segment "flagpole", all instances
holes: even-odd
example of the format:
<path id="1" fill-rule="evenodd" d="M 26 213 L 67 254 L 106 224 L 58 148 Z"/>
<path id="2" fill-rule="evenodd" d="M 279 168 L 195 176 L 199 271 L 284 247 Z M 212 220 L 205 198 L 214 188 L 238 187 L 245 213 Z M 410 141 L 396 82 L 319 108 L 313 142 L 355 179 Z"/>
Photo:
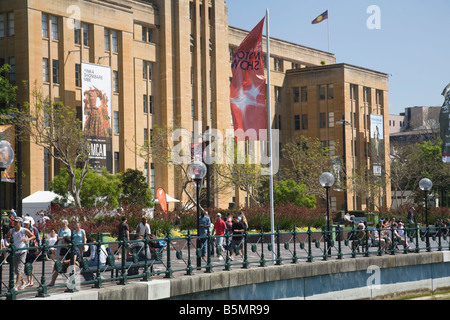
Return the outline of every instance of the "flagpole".
<path id="1" fill-rule="evenodd" d="M 327 8 L 328 16 L 327 21 L 328 37 L 328 52 L 330 52 L 330 36 L 329 27 L 329 23 L 330 17 L 329 19 L 330 13 L 329 15 L 329 11 Z"/>
<path id="2" fill-rule="evenodd" d="M 271 229 L 272 237 L 271 235 L 272 249 L 272 257 L 275 261 L 275 252 L 273 251 L 275 247 L 274 224 L 274 210 L 273 187 L 273 167 L 272 144 L 271 105 L 271 94 L 270 71 L 270 45 L 269 22 L 269 10 L 267 7 L 266 12 L 266 33 L 267 55 L 266 59 L 267 63 L 267 97 L 268 131 L 269 135 L 268 140 L 268 149 L 270 160 L 269 170 L 270 184 L 270 209 Z"/>

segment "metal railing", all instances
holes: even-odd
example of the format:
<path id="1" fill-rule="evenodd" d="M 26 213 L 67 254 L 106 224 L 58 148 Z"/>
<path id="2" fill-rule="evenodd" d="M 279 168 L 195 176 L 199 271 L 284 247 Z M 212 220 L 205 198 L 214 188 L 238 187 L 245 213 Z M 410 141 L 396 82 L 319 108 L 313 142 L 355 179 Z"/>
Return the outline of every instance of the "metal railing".
<path id="1" fill-rule="evenodd" d="M 229 271 L 235 268 L 265 267 L 269 264 L 281 265 L 285 263 L 308 263 L 318 259 L 325 260 L 364 257 L 387 254 L 391 255 L 450 250 L 449 229 L 442 227 L 420 227 L 416 225 L 403 230 L 403 238 L 400 238 L 395 229 L 366 228 L 362 231 L 353 225 L 349 231 L 338 225 L 329 231 L 324 228 L 320 232 L 313 231 L 309 228 L 303 232 L 295 230 L 288 232 L 277 230 L 273 233 L 260 232 L 256 233 L 245 232 L 241 237 L 226 233 L 223 237 L 224 246 L 216 246 L 219 236 L 207 235 L 199 237 L 188 232 L 185 236 L 173 237 L 169 232 L 162 238 L 152 238 L 145 235 L 144 239 L 134 240 L 102 241 L 99 234 L 96 242 L 90 243 L 76 244 L 72 238 L 69 244 L 51 245 L 52 248 L 68 247 L 65 260 L 70 259 L 70 267 L 63 273 L 62 262 L 54 257 L 48 259 L 50 247 L 45 239 L 39 247 L 16 248 L 12 238 L 7 249 L 0 250 L 0 299 L 14 300 L 23 296 L 46 297 L 50 290 L 65 289 L 65 292 L 73 292 L 91 287 L 101 288 L 108 283 L 126 285 L 130 280 L 139 279 L 145 282 L 157 277 L 172 278 L 176 276 L 191 275 L 197 272 Z M 15 288 L 16 280 L 14 255 L 22 251 L 31 252 L 36 249 L 35 254 L 25 262 L 24 277 L 31 276 L 36 285 L 20 290 Z M 100 258 L 95 265 L 89 265 L 86 257 L 75 259 L 76 248 L 86 245 L 94 246 L 98 258 L 105 244 L 112 250 L 105 264 L 100 263 Z M 57 283 L 53 286 L 48 286 L 48 279 L 51 279 L 55 272 L 59 273 Z M 203 246 L 207 246 L 205 256 L 202 257 Z M 199 239 L 202 247 L 196 248 Z"/>

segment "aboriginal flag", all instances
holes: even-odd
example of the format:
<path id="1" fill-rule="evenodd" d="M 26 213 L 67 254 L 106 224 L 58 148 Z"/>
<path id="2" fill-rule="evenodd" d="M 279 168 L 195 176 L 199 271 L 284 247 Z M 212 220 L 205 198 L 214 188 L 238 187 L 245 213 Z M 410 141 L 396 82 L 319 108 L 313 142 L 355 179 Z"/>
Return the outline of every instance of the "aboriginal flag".
<path id="1" fill-rule="evenodd" d="M 325 12 L 320 15 L 315 19 L 312 22 L 312 24 L 317 24 L 321 22 L 326 19 L 328 19 L 328 10 L 325 11 Z"/>

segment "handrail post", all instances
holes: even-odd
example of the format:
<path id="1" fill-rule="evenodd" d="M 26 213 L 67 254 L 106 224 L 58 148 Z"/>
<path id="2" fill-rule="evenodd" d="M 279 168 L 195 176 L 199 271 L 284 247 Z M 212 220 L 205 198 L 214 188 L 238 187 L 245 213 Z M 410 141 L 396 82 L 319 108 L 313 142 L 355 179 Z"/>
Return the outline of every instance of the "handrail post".
<path id="1" fill-rule="evenodd" d="M 144 247 L 145 253 L 144 266 L 143 277 L 142 281 L 148 282 L 147 281 L 151 280 L 150 278 L 148 264 L 148 260 L 151 259 L 151 255 L 149 258 L 148 255 L 149 242 L 147 230 L 145 230 L 144 237 L 143 242 L 144 240 Z"/>
<path id="2" fill-rule="evenodd" d="M 170 231 L 168 228 L 167 232 L 166 241 L 167 241 L 166 246 L 167 250 L 166 255 L 167 253 L 167 264 L 166 269 L 165 278 L 173 278 L 173 274 L 171 266 L 171 261 L 170 252 L 171 240 Z"/>
<path id="3" fill-rule="evenodd" d="M 343 258 L 343 256 L 341 244 L 341 229 L 339 223 L 337 225 L 337 231 L 336 235 L 338 238 L 338 258 L 339 260 Z"/>
<path id="4" fill-rule="evenodd" d="M 207 261 L 205 271 L 205 273 L 212 273 L 211 256 L 211 241 L 212 237 L 208 228 L 207 230 L 207 237 L 206 241 L 207 247 Z"/>
<path id="5" fill-rule="evenodd" d="M 42 249 L 42 258 L 43 256 L 42 263 L 42 269 L 41 282 L 38 288 L 38 292 L 36 296 L 37 297 L 46 297 L 48 296 L 47 291 L 46 279 L 45 274 L 45 262 L 47 258 L 48 250 L 48 246 L 45 237 L 45 233 L 43 233 L 43 238 L 41 247 Z"/>
<path id="6" fill-rule="evenodd" d="M 261 242 L 261 249 L 260 266 L 265 268 L 266 264 L 264 257 L 264 232 L 262 226 L 261 228 L 260 236 Z"/>
<path id="7" fill-rule="evenodd" d="M 188 257 L 188 261 L 186 271 L 186 275 L 193 275 L 193 269 L 191 259 L 191 252 L 190 248 L 191 244 L 191 236 L 190 229 L 188 229 L 187 238 L 187 243 Z"/>
<path id="8" fill-rule="evenodd" d="M 292 261 L 294 264 L 297 263 L 298 259 L 296 253 L 296 235 L 297 235 L 296 231 L 296 227 L 294 225 L 293 236 L 293 245 L 294 249 Z"/>
<path id="9" fill-rule="evenodd" d="M 310 226 L 308 226 L 307 234 L 308 236 L 308 256 L 307 260 L 308 262 L 312 262 L 313 260 L 312 254 L 311 237 L 312 232 Z"/>
<path id="10" fill-rule="evenodd" d="M 75 251 L 76 245 L 74 241 L 74 235 L 75 234 L 71 233 L 70 242 L 70 266 L 72 266 L 71 271 L 69 277 L 70 280 L 73 275 L 74 275 L 75 271 L 74 255 Z M 69 285 L 65 291 L 65 292 L 72 293 L 77 291 L 76 286 L 77 285 Z M 73 281 L 76 281 L 76 279 L 73 279 Z"/>
<path id="11" fill-rule="evenodd" d="M 231 269 L 231 265 L 230 261 L 229 250 L 231 245 L 230 241 L 230 237 L 229 230 L 227 229 L 225 234 L 226 240 L 226 257 L 225 266 L 224 270 L 226 271 L 230 271 Z M 231 249 L 232 251 L 232 248 Z"/>
<path id="12" fill-rule="evenodd" d="M 281 258 L 280 241 L 280 235 L 279 226 L 277 226 L 276 234 L 277 236 L 277 244 L 276 242 L 277 248 L 277 252 L 276 265 L 281 265 L 282 263 Z"/>
<path id="13" fill-rule="evenodd" d="M 8 251 L 10 255 L 10 273 L 9 286 L 7 294 L 7 300 L 16 300 L 16 295 L 17 295 L 16 291 L 14 287 L 15 286 L 14 275 L 14 255 L 16 254 L 17 248 L 14 243 L 13 235 L 11 231 L 10 247 L 9 245 Z"/>
<path id="14" fill-rule="evenodd" d="M 100 259 L 102 242 L 100 231 L 97 234 L 96 248 L 97 256 L 97 265 L 96 276 L 94 286 L 96 288 L 101 288 L 103 287 L 102 282 L 100 267 Z"/>
<path id="15" fill-rule="evenodd" d="M 124 234 L 121 241 L 122 241 L 122 248 L 121 267 L 121 276 L 119 282 L 120 285 L 124 285 L 127 283 L 127 279 L 126 260 L 126 248 L 127 242 L 126 235 Z"/>
<path id="16" fill-rule="evenodd" d="M 243 267 L 244 269 L 248 269 L 249 265 L 248 258 L 248 251 L 247 247 L 248 243 L 248 232 L 246 229 L 244 232 L 244 254 Z"/>

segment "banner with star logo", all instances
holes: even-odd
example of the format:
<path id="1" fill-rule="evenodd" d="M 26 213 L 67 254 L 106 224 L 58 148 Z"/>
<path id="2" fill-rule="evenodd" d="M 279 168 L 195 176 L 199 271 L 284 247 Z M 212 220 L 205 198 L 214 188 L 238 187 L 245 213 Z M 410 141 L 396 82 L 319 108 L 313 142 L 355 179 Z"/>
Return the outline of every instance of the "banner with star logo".
<path id="1" fill-rule="evenodd" d="M 264 74 L 264 70 L 262 46 L 262 32 L 265 18 L 263 18 L 253 30 L 246 37 L 235 51 L 233 56 L 232 69 L 233 76 L 230 86 L 230 100 L 231 110 L 236 140 L 240 141 L 244 140 L 262 141 L 267 139 L 266 95 L 266 79 Z"/>

